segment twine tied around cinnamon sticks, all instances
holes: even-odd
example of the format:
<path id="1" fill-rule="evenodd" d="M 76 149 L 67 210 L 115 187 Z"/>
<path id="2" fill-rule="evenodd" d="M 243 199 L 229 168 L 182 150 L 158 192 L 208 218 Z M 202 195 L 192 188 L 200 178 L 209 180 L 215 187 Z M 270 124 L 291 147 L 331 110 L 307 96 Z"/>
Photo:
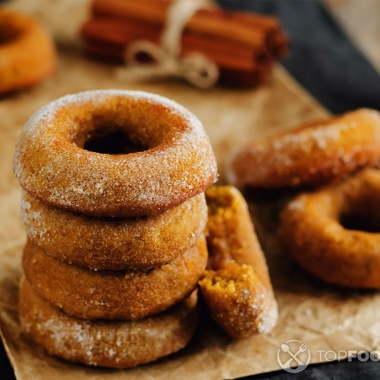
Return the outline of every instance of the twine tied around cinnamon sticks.
<path id="1" fill-rule="evenodd" d="M 187 23 L 198 10 L 203 8 L 216 6 L 212 0 L 175 0 L 167 11 L 166 24 L 162 33 L 159 45 L 147 40 L 136 40 L 127 47 L 124 56 L 125 60 L 128 65 L 127 69 L 124 68 L 118 71 L 118 76 L 122 78 L 129 77 L 137 77 L 143 79 L 148 79 L 154 77 L 175 77 L 182 78 L 197 87 L 206 89 L 212 87 L 217 83 L 219 76 L 219 70 L 217 65 L 210 59 L 204 55 L 199 53 L 190 53 L 180 58 L 181 48 L 181 41 L 182 33 Z M 138 58 L 142 54 L 146 55 L 154 60 L 154 64 L 141 63 Z"/>
<path id="2" fill-rule="evenodd" d="M 136 78 L 154 79 L 156 73 L 162 76 L 166 72 L 188 71 L 187 67 L 195 65 L 193 60 L 189 63 L 188 56 L 201 55 L 214 63 L 219 71 L 218 84 L 241 88 L 251 88 L 266 82 L 270 77 L 272 68 L 276 62 L 287 54 L 289 46 L 288 38 L 279 20 L 271 16 L 239 11 L 233 11 L 217 6 L 198 9 L 187 21 L 181 23 L 181 32 L 174 34 L 179 40 L 178 44 L 171 42 L 169 49 L 174 48 L 174 57 L 168 63 L 166 47 L 162 45 L 161 38 L 167 24 L 168 10 L 173 4 L 173 0 L 146 0 L 142 1 L 110 0 L 91 0 L 91 11 L 89 19 L 84 22 L 80 31 L 85 53 L 90 57 L 104 62 L 125 63 L 126 50 L 132 52 L 135 59 L 140 58 L 139 66 L 131 65 L 127 68 L 123 67 L 117 73 L 120 79 L 132 80 Z M 143 62 L 152 62 L 152 56 L 144 52 L 147 41 L 151 43 L 148 49 L 158 56 L 158 64 L 143 64 Z M 131 48 L 135 42 L 145 40 L 143 51 L 133 52 L 137 45 Z M 203 63 L 200 70 L 195 70 L 195 76 L 209 76 L 203 72 Z M 177 20 L 181 15 L 174 10 L 171 15 Z M 186 57 L 179 67 L 178 60 Z M 195 0 L 186 0 L 191 4 Z M 161 69 L 165 65 L 170 68 Z M 161 58 L 162 50 L 165 55 Z"/>

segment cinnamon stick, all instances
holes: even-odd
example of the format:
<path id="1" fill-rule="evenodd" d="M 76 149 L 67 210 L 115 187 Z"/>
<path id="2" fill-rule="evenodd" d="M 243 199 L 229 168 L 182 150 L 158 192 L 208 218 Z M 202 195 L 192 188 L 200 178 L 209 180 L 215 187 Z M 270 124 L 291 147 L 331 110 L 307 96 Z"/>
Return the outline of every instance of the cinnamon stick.
<path id="1" fill-rule="evenodd" d="M 121 47 L 120 54 L 120 61 L 122 61 L 125 47 L 134 41 L 144 39 L 158 44 L 160 34 L 156 28 L 150 28 L 134 22 L 126 24 L 118 20 L 116 21 L 105 18 L 95 18 L 83 24 L 82 33 L 85 39 L 90 38 L 95 38 L 104 43 L 117 44 Z M 191 35 L 184 35 L 182 39 L 182 54 L 195 53 L 199 53 L 207 55 L 212 60 L 220 67 L 242 70 L 250 70 L 259 64 L 259 60 L 254 59 L 252 52 L 239 46 L 225 45 L 218 44 L 211 40 L 201 39 Z"/>
<path id="2" fill-rule="evenodd" d="M 215 39 L 225 42 L 232 42 L 235 44 L 255 48 L 263 44 L 265 36 L 261 33 L 243 24 L 238 23 L 229 17 L 225 12 L 200 10 L 189 20 L 184 31 L 184 35 L 188 33 L 193 33 Z M 112 0 L 94 0 L 92 4 L 92 10 L 95 17 L 110 17 L 114 19 L 131 20 L 138 20 L 142 23 L 148 26 L 150 24 L 163 28 L 166 22 L 167 10 L 172 1 L 163 0 L 157 1 L 144 0 L 136 1 Z M 158 8 L 158 4 L 163 5 Z M 211 13 L 214 16 L 210 17 Z"/>
<path id="3" fill-rule="evenodd" d="M 240 12 L 231 12 L 218 8 L 199 10 L 188 22 L 181 37 L 181 54 L 199 53 L 205 55 L 217 64 L 220 70 L 220 78 L 222 82 L 239 86 L 252 86 L 263 81 L 268 77 L 271 67 L 276 60 L 286 54 L 288 47 L 287 36 L 283 33 L 280 23 L 274 17 L 264 16 Z M 81 31 L 85 44 L 85 49 L 88 54 L 99 59 L 123 62 L 125 50 L 135 40 L 147 40 L 158 44 L 167 18 L 167 11 L 173 0 L 142 0 L 136 1 L 114 0 L 92 0 L 92 18 L 84 24 Z"/>
<path id="4" fill-rule="evenodd" d="M 225 69 L 220 69 L 220 80 L 223 84 L 236 87 L 252 87 L 266 80 L 270 71 L 268 66 L 256 70 L 246 71 L 240 71 Z M 95 59 L 100 59 L 106 62 L 115 63 L 120 63 L 122 54 L 121 51 L 117 49 L 113 46 L 108 44 L 103 44 L 96 40 L 89 39 L 84 47 L 87 55 Z"/>

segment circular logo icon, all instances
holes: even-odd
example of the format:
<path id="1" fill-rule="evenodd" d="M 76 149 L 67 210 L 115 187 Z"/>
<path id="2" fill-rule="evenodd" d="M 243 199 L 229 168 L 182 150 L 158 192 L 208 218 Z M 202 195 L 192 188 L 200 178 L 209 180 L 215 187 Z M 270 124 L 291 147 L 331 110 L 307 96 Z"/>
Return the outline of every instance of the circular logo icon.
<path id="1" fill-rule="evenodd" d="M 310 351 L 306 343 L 304 343 L 298 340 L 288 340 L 280 346 L 277 352 L 277 360 L 280 367 L 285 371 L 289 373 L 298 373 L 303 371 L 307 367 L 310 362 L 311 356 Z"/>

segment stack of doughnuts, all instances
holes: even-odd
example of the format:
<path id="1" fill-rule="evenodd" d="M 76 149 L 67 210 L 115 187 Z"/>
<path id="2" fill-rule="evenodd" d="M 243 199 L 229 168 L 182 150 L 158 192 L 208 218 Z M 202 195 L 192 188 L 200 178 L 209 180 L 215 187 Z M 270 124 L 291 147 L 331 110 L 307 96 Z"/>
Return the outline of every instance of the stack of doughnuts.
<path id="1" fill-rule="evenodd" d="M 217 178 L 217 168 L 209 140 L 200 122 L 188 111 L 174 102 L 159 96 L 136 91 L 100 90 L 66 96 L 47 105 L 30 118 L 22 132 L 16 148 L 14 171 L 23 189 L 21 208 L 28 238 L 23 257 L 24 276 L 20 285 L 20 318 L 23 328 L 50 353 L 72 361 L 101 366 L 125 368 L 149 362 L 183 348 L 194 334 L 197 324 L 197 284 L 206 267 L 208 258 L 205 237 L 207 210 L 204 192 Z"/>

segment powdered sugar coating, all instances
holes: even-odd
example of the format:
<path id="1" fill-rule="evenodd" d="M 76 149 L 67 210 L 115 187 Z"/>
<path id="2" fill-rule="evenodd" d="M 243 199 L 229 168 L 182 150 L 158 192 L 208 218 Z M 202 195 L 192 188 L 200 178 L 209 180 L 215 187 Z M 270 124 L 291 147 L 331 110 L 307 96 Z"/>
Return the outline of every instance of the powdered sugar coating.
<path id="1" fill-rule="evenodd" d="M 128 321 L 89 321 L 70 317 L 52 306 L 35 294 L 27 280 L 22 280 L 20 287 L 20 318 L 23 328 L 35 341 L 43 346 L 51 354 L 73 361 L 92 365 L 119 368 L 126 368 L 149 362 L 179 350 L 185 346 L 194 334 L 198 321 L 197 296 L 196 292 L 173 308 L 149 318 L 132 322 Z"/>
<path id="2" fill-rule="evenodd" d="M 287 205 L 287 208 L 291 210 L 297 211 L 301 211 L 305 209 L 306 204 L 305 203 L 305 198 L 301 196 L 299 197 L 297 197 L 289 202 Z"/>
<path id="3" fill-rule="evenodd" d="M 161 267 L 145 271 L 95 271 L 59 260 L 46 253 L 39 247 L 28 241 L 24 251 L 23 260 L 23 268 L 26 276 L 35 291 L 53 305 L 63 309 L 65 313 L 79 318 L 92 319 L 119 319 L 134 320 L 158 313 L 177 303 L 193 291 L 207 264 L 207 249 L 205 239 L 202 235 L 196 243 L 185 252 Z"/>
<path id="4" fill-rule="evenodd" d="M 24 222 L 29 239 L 53 256 L 68 262 L 94 269 L 128 270 L 145 270 L 164 265 L 189 249 L 204 232 L 207 219 L 207 208 L 204 193 L 198 195 L 169 210 L 155 216 L 139 218 L 96 218 L 60 209 L 47 205 L 24 192 L 21 201 L 21 215 Z"/>
<path id="5" fill-rule="evenodd" d="M 209 140 L 199 120 L 183 107 L 172 101 L 160 96 L 138 91 L 112 90 L 96 90 L 65 96 L 45 106 L 29 119 L 24 128 L 17 144 L 14 162 L 14 171 L 22 187 L 29 193 L 51 205 L 95 216 L 145 216 L 157 214 L 175 206 L 203 191 L 215 181 L 217 176 L 216 163 Z M 138 134 L 139 139 L 148 141 L 148 149 L 141 152 L 117 155 L 96 153 L 83 149 L 83 145 L 96 128 L 108 128 L 114 125 L 124 128 L 129 128 L 129 132 Z"/>
<path id="6" fill-rule="evenodd" d="M 262 187 L 266 188 L 305 185 L 317 185 L 343 175 L 368 166 L 374 165 L 380 154 L 380 117 L 377 111 L 366 109 L 362 109 L 323 121 L 307 125 L 260 140 L 253 141 L 246 145 L 235 150 L 228 159 L 227 166 L 227 178 L 229 182 L 240 187 Z"/>

